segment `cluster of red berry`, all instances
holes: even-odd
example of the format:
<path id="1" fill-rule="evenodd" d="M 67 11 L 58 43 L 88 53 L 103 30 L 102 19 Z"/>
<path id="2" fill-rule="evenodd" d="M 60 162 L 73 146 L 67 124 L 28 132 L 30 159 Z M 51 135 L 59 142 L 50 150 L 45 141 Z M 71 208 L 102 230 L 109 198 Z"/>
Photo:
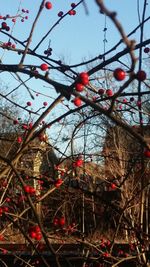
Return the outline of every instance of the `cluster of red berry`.
<path id="1" fill-rule="evenodd" d="M 89 76 L 87 72 L 81 72 L 79 75 L 79 76 L 75 85 L 75 90 L 78 92 L 82 92 L 84 90 L 84 86 L 88 85 L 89 83 Z M 73 101 L 74 105 L 78 107 L 80 107 L 82 105 L 82 101 L 81 101 L 80 97 L 75 97 Z"/>
<path id="2" fill-rule="evenodd" d="M 66 223 L 65 218 L 63 215 L 62 217 L 58 218 L 59 217 L 55 217 L 53 221 L 53 225 L 56 226 L 63 227 L 65 224 Z"/>
<path id="3" fill-rule="evenodd" d="M 120 68 L 118 68 L 114 70 L 113 74 L 114 78 L 118 81 L 122 81 L 124 80 L 126 76 L 126 72 L 122 69 Z M 144 81 L 146 79 L 146 75 L 145 71 L 141 70 L 140 70 L 136 73 L 135 78 L 139 81 Z"/>
<path id="4" fill-rule="evenodd" d="M 32 129 L 33 125 L 33 123 L 25 124 L 26 123 L 22 124 L 21 128 L 22 126 L 22 129 L 27 130 L 28 130 Z"/>
<path id="5" fill-rule="evenodd" d="M 73 9 L 77 6 L 76 5 L 75 3 L 71 3 L 71 7 L 72 9 L 68 11 L 68 13 L 71 17 L 72 16 L 76 15 L 76 11 Z M 58 17 L 62 17 L 64 15 L 63 11 L 59 11 L 58 13 Z"/>
<path id="6" fill-rule="evenodd" d="M 29 231 L 29 235 L 31 238 L 36 240 L 39 241 L 42 239 L 42 236 L 40 227 L 37 225 L 30 227 L 28 233 Z"/>
<path id="7" fill-rule="evenodd" d="M 25 22 L 23 21 L 28 19 L 28 16 L 27 15 L 23 16 L 22 15 L 21 13 L 19 16 L 11 16 L 8 14 L 5 16 L 0 15 L 0 19 L 4 20 L 8 19 L 12 19 L 10 20 L 14 23 L 16 23 L 17 18 L 21 17 L 21 22 Z M 1 29 L 2 28 L 4 30 L 9 31 L 10 29 L 10 28 L 5 21 L 4 23 L 3 21 Z M 29 13 L 29 10 L 22 9 L 22 11 L 21 9 L 22 13 Z"/>
<path id="8" fill-rule="evenodd" d="M 27 13 L 28 15 L 29 11 L 27 8 L 27 10 L 23 8 L 22 11 L 23 13 Z"/>
<path id="9" fill-rule="evenodd" d="M 20 124 L 18 119 L 14 119 L 13 122 L 14 125 L 18 125 L 22 127 L 21 128 L 24 130 L 29 130 L 33 127 L 33 123 L 31 122 L 30 121 L 27 125 L 26 123 Z M 17 140 L 18 143 L 21 143 L 22 142 L 22 138 L 19 136 Z"/>
<path id="10" fill-rule="evenodd" d="M 22 17 L 21 22 L 25 22 L 23 21 L 28 19 L 28 16 L 20 16 Z M 22 9 L 22 13 L 27 13 L 28 15 L 29 11 L 29 10 Z M 15 17 L 14 19 L 12 19 L 13 22 L 17 22 L 16 21 Z"/>
<path id="11" fill-rule="evenodd" d="M 107 89 L 105 90 L 101 88 L 98 90 L 98 94 L 101 95 L 107 94 L 105 95 L 109 97 L 113 96 L 113 90 L 111 89 Z"/>
<path id="12" fill-rule="evenodd" d="M 0 207 L 0 216 L 2 216 L 2 214 L 9 211 L 9 208 L 6 206 L 2 206 L 4 207 Z"/>
<path id="13" fill-rule="evenodd" d="M 3 43 L 2 47 L 5 48 L 10 48 L 15 49 L 16 47 L 16 45 L 12 43 L 9 41 L 10 42 Z"/>
<path id="14" fill-rule="evenodd" d="M 24 187 L 24 191 L 29 194 L 31 195 L 35 195 L 36 191 L 37 190 L 33 187 L 29 185 L 25 185 Z"/>
<path id="15" fill-rule="evenodd" d="M 113 77 L 118 81 L 123 81 L 126 77 L 126 73 L 123 69 L 119 68 L 116 68 L 113 73 Z M 102 96 L 103 95 L 105 94 L 106 95 L 109 97 L 112 97 L 113 95 L 114 94 L 112 89 L 108 89 L 104 90 L 105 89 L 101 88 L 98 90 L 98 94 Z M 135 76 L 135 78 L 139 81 L 144 81 L 146 79 L 146 75 L 145 71 L 141 70 L 137 72 Z"/>
<path id="16" fill-rule="evenodd" d="M 77 84 L 76 82 L 75 87 L 76 91 L 81 92 L 84 90 L 84 86 L 88 85 L 89 83 L 89 76 L 87 72 L 81 72 L 79 75 L 78 79 L 77 80 Z"/>
<path id="17" fill-rule="evenodd" d="M 44 53 L 47 57 L 52 55 L 52 48 L 49 48 L 45 50 Z"/>
<path id="18" fill-rule="evenodd" d="M 7 24 L 6 22 L 2 22 L 1 25 L 1 29 L 4 30 L 9 31 L 10 29 L 10 28 Z"/>

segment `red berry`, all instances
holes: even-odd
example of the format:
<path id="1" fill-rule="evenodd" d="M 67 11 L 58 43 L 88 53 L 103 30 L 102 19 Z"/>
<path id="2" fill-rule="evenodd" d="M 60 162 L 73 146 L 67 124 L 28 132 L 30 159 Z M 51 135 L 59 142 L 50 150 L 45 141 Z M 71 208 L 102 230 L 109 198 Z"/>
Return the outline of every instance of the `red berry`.
<path id="1" fill-rule="evenodd" d="M 89 84 L 89 79 L 87 78 L 82 78 L 81 83 L 85 86 Z"/>
<path id="2" fill-rule="evenodd" d="M 9 46 L 13 45 L 12 44 L 10 41 L 6 44 Z"/>
<path id="3" fill-rule="evenodd" d="M 4 241 L 4 236 L 2 235 L 0 235 L 0 241 Z"/>
<path id="4" fill-rule="evenodd" d="M 108 252 L 104 252 L 103 255 L 103 257 L 107 257 L 105 258 L 109 257 L 109 256 Z"/>
<path id="5" fill-rule="evenodd" d="M 79 76 L 80 81 L 83 85 L 87 85 L 89 82 L 89 75 L 85 72 L 81 72 Z"/>
<path id="6" fill-rule="evenodd" d="M 111 184 L 111 189 L 116 189 L 116 184 L 112 183 Z"/>
<path id="7" fill-rule="evenodd" d="M 42 239 L 42 234 L 40 233 L 36 233 L 35 239 L 39 241 Z"/>
<path id="8" fill-rule="evenodd" d="M 15 49 L 16 47 L 16 45 L 14 44 L 12 44 L 12 48 Z"/>
<path id="9" fill-rule="evenodd" d="M 7 197 L 6 200 L 6 202 L 11 202 L 11 199 Z"/>
<path id="10" fill-rule="evenodd" d="M 3 207 L 3 211 L 6 212 L 10 211 L 9 210 L 9 208 L 7 207 Z"/>
<path id="11" fill-rule="evenodd" d="M 23 129 L 27 130 L 28 129 L 28 125 L 27 124 L 23 124 L 22 126 L 22 130 Z"/>
<path id="12" fill-rule="evenodd" d="M 32 104 L 29 100 L 27 103 L 27 106 L 31 106 Z"/>
<path id="13" fill-rule="evenodd" d="M 62 183 L 63 182 L 61 178 L 60 178 L 56 180 L 54 184 L 56 188 L 60 187 L 60 186 Z"/>
<path id="14" fill-rule="evenodd" d="M 13 122 L 14 125 L 17 125 L 19 122 L 16 118 Z"/>
<path id="15" fill-rule="evenodd" d="M 114 77 L 117 81 L 121 81 L 125 79 L 126 75 L 125 71 L 123 69 L 119 68 L 118 68 L 116 70 L 115 68 L 113 75 Z"/>
<path id="16" fill-rule="evenodd" d="M 43 72 L 44 71 L 48 70 L 48 65 L 46 63 L 42 63 L 44 64 L 41 64 L 40 68 Z"/>
<path id="17" fill-rule="evenodd" d="M 17 141 L 19 143 L 23 142 L 22 141 L 22 137 L 18 136 Z"/>
<path id="18" fill-rule="evenodd" d="M 76 7 L 76 4 L 75 3 L 71 3 L 71 7 L 74 8 Z"/>
<path id="19" fill-rule="evenodd" d="M 144 53 L 149 53 L 150 52 L 150 48 L 149 47 L 145 47 L 144 49 Z"/>
<path id="20" fill-rule="evenodd" d="M 0 207 L 0 217 L 2 215 L 3 211 L 2 207 L 1 209 Z"/>
<path id="21" fill-rule="evenodd" d="M 47 106 L 49 104 L 47 102 L 43 102 L 43 106 Z"/>
<path id="22" fill-rule="evenodd" d="M 34 70 L 33 72 L 35 76 L 35 79 L 37 79 L 37 75 L 39 74 L 38 70 Z"/>
<path id="23" fill-rule="evenodd" d="M 87 78 L 88 80 L 89 76 L 87 72 L 81 72 L 79 76 L 81 79 L 84 78 L 82 79 Z"/>
<path id="24" fill-rule="evenodd" d="M 75 86 L 76 91 L 81 92 L 84 90 L 84 85 L 80 83 L 77 83 Z"/>
<path id="25" fill-rule="evenodd" d="M 46 51 L 45 49 L 44 54 L 47 55 L 48 53 L 47 49 Z"/>
<path id="26" fill-rule="evenodd" d="M 29 123 L 29 128 L 30 130 L 33 126 L 33 123 L 31 123 L 33 122 Z"/>
<path id="27" fill-rule="evenodd" d="M 48 2 L 45 3 L 46 10 L 47 9 L 51 9 L 52 7 L 52 3 L 48 1 Z"/>
<path id="28" fill-rule="evenodd" d="M 58 218 L 54 218 L 53 223 L 54 226 L 56 226 L 60 223 L 59 222 Z"/>
<path id="29" fill-rule="evenodd" d="M 4 29 L 7 31 L 11 30 L 10 29 L 10 27 L 8 26 Z"/>
<path id="30" fill-rule="evenodd" d="M 141 70 L 139 70 L 136 75 L 137 80 L 140 81 L 144 81 L 146 79 L 146 75 L 145 71 Z"/>
<path id="31" fill-rule="evenodd" d="M 29 192 L 31 194 L 35 194 L 36 190 L 34 189 L 36 188 L 30 187 Z"/>
<path id="32" fill-rule="evenodd" d="M 41 134 L 38 136 L 39 140 L 44 142 L 47 141 L 47 136 L 43 134 Z"/>
<path id="33" fill-rule="evenodd" d="M 147 148 L 144 152 L 144 156 L 148 158 L 150 158 L 150 150 L 148 149 Z"/>
<path id="34" fill-rule="evenodd" d="M 31 192 L 30 191 L 30 186 L 26 185 L 24 187 L 24 191 L 27 193 Z"/>
<path id="35" fill-rule="evenodd" d="M 74 10 L 69 10 L 68 14 L 71 15 L 75 15 L 76 13 L 76 11 Z"/>
<path id="36" fill-rule="evenodd" d="M 65 219 L 66 218 L 63 217 L 59 218 L 59 224 L 60 226 L 64 226 L 65 224 Z"/>
<path id="37" fill-rule="evenodd" d="M 111 97 L 112 95 L 113 97 L 113 91 L 111 89 L 107 89 L 106 92 L 107 96 Z"/>
<path id="38" fill-rule="evenodd" d="M 99 98 L 97 96 L 93 96 L 92 99 L 94 102 Z"/>
<path id="39" fill-rule="evenodd" d="M 37 233 L 41 233 L 41 228 L 37 225 L 35 226 L 34 227 L 34 231 Z"/>
<path id="40" fill-rule="evenodd" d="M 79 97 L 75 97 L 73 101 L 74 105 L 78 107 L 80 107 L 82 103 L 81 99 Z"/>
<path id="41" fill-rule="evenodd" d="M 7 27 L 7 23 L 6 22 L 2 22 L 1 25 L 2 29 L 6 29 Z"/>
<path id="42" fill-rule="evenodd" d="M 35 238 L 36 236 L 36 232 L 32 231 L 33 232 L 29 232 L 31 233 L 29 234 L 31 238 Z"/>
<path id="43" fill-rule="evenodd" d="M 98 93 L 101 95 L 103 95 L 105 90 L 101 88 L 101 89 L 98 90 Z"/>
<path id="44" fill-rule="evenodd" d="M 125 97 L 123 100 L 123 103 L 127 103 L 127 99 Z"/>
<path id="45" fill-rule="evenodd" d="M 76 15 L 76 12 L 77 11 L 73 10 L 73 14 L 71 15 Z"/>
<path id="46" fill-rule="evenodd" d="M 78 167 L 82 166 L 83 164 L 83 160 L 81 159 L 77 159 L 75 163 L 75 166 Z"/>
<path id="47" fill-rule="evenodd" d="M 1 250 L 3 254 L 7 254 L 8 250 L 4 249 Z"/>
<path id="48" fill-rule="evenodd" d="M 58 14 L 58 17 L 62 17 L 63 16 L 63 12 L 61 10 Z"/>
<path id="49" fill-rule="evenodd" d="M 137 101 L 137 106 L 140 107 L 141 107 L 141 103 L 142 105 L 141 101 Z"/>

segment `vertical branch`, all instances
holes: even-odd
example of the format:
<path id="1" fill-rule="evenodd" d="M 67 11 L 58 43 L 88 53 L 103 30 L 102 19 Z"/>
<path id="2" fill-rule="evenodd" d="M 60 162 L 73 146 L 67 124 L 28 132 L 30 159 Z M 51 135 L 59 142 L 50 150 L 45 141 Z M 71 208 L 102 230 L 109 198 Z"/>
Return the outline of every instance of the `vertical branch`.
<path id="1" fill-rule="evenodd" d="M 28 36 L 28 40 L 23 54 L 19 64 L 20 66 L 21 67 L 24 61 L 26 55 L 28 51 L 29 46 L 32 40 L 32 38 L 35 28 L 37 22 L 44 7 L 44 4 L 46 0 L 42 0 L 42 2 L 40 6 L 39 10 L 35 19 L 32 25 L 32 26 L 29 37 Z"/>
<path id="2" fill-rule="evenodd" d="M 99 6 L 102 12 L 103 13 L 109 17 L 111 19 L 118 30 L 122 38 L 124 43 L 127 47 L 129 49 L 129 53 L 131 58 L 131 65 L 130 70 L 131 74 L 133 72 L 135 67 L 136 61 L 137 60 L 134 54 L 135 40 L 129 40 L 126 34 L 125 33 L 123 28 L 121 24 L 117 18 L 115 17 L 117 16 L 116 12 L 112 12 L 108 10 L 104 4 L 103 0 L 95 0 L 96 2 Z"/>
<path id="3" fill-rule="evenodd" d="M 141 193 L 140 218 L 140 230 L 143 231 L 144 223 L 144 211 L 145 207 L 144 207 L 146 199 L 145 198 L 145 190 L 147 190 L 143 187 L 145 187 L 145 179 L 142 174 L 141 177 Z M 144 24 L 146 9 L 147 4 L 147 0 L 144 0 L 144 4 L 143 8 L 142 19 L 140 30 L 141 30 L 140 35 L 140 44 L 143 40 L 144 34 Z M 142 111 L 142 105 L 139 105 L 138 109 L 139 111 L 139 119 L 141 130 L 142 137 L 144 135 L 143 128 L 143 115 L 141 111 Z M 145 164 L 143 156 L 143 153 L 144 149 L 142 145 L 141 147 L 141 156 L 142 154 L 141 161 L 141 174 L 144 173 L 145 169 Z M 141 81 L 138 81 L 138 100 L 140 104 L 142 100 L 141 89 L 141 85 L 142 85 Z M 142 64 L 142 47 L 140 47 L 139 52 L 139 71 L 141 70 Z"/>
<path id="4" fill-rule="evenodd" d="M 146 250 L 149 251 L 149 243 L 148 241 L 149 237 L 148 239 L 149 233 L 149 185 L 148 185 L 146 190 L 146 194 L 145 207 L 145 213 L 146 213 L 145 217 L 146 223 L 145 221 L 146 225 L 145 227 L 146 227 L 145 231 L 146 235 Z"/>

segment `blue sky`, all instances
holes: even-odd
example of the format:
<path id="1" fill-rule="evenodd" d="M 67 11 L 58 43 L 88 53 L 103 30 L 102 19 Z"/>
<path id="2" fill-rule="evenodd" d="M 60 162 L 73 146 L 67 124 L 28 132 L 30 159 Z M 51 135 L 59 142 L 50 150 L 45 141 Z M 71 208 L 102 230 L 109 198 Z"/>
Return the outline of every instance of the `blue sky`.
<path id="1" fill-rule="evenodd" d="M 103 53 L 104 49 L 104 31 L 105 19 L 104 15 L 100 14 L 98 7 L 94 0 L 85 0 L 90 15 L 86 15 L 83 5 L 76 8 L 77 14 L 74 16 L 68 16 L 63 20 L 57 26 L 43 43 L 39 49 L 38 52 L 43 54 L 44 51 L 47 47 L 50 40 L 53 51 L 52 58 L 57 59 L 63 59 L 68 64 L 80 63 L 84 58 L 89 59 Z M 7 15 L 5 14 L 15 15 L 18 9 L 19 3 L 20 1 L 20 9 L 24 8 L 29 10 L 29 19 L 23 23 L 18 20 L 13 30 L 13 33 L 15 37 L 22 40 L 26 40 L 30 31 L 32 23 L 38 10 L 41 0 L 32 1 L 30 0 L 6 0 L 1 2 L 0 6 L 1 8 L 1 15 Z M 118 18 L 121 22 L 124 28 L 126 33 L 128 33 L 138 25 L 137 6 L 137 0 L 106 0 L 105 2 L 107 7 L 111 10 L 117 12 Z M 55 1 L 57 0 L 52 0 L 53 8 L 49 10 L 44 9 L 35 30 L 32 41 L 31 46 L 33 48 L 41 38 L 53 25 L 58 19 L 57 13 L 61 10 L 65 13 L 70 9 L 70 4 L 74 1 L 67 0 Z M 107 37 L 106 51 L 114 45 L 120 40 L 120 36 L 109 18 L 106 19 L 107 24 L 106 39 Z M 3 63 L 12 63 L 19 64 L 20 56 L 15 53 L 15 56 L 11 52 L 0 50 L 0 55 Z M 28 85 L 37 90 L 42 90 L 44 94 L 46 90 L 42 83 L 33 79 Z M 0 78 L 5 82 L 6 82 L 11 89 L 15 87 L 15 81 L 11 79 L 10 75 L 4 73 Z M 26 62 L 24 63 L 40 65 L 42 63 L 40 59 L 35 60 L 28 56 Z M 149 22 L 144 35 L 146 37 L 150 35 Z M 6 41 L 9 39 L 1 34 L 1 41 Z M 138 43 L 139 31 L 131 38 L 136 38 Z M 147 5 L 147 17 L 150 12 L 150 7 Z M 141 9 L 144 0 L 140 0 Z M 79 3 L 75 0 L 74 3 Z M 114 50 L 113 54 L 117 52 Z"/>
<path id="2" fill-rule="evenodd" d="M 55 58 L 65 56 L 70 62 L 78 62 L 84 57 L 88 57 L 96 55 L 103 52 L 104 26 L 104 16 L 100 14 L 97 6 L 94 0 L 86 0 L 89 13 L 88 17 L 85 13 L 83 6 L 78 6 L 76 16 L 67 16 L 52 32 L 40 48 L 42 52 L 47 46 L 50 39 L 53 50 L 53 55 Z M 138 23 L 136 4 L 138 0 L 105 0 L 106 4 L 110 10 L 117 11 L 118 17 L 121 21 L 128 34 Z M 34 46 L 40 38 L 47 30 L 50 27 L 57 21 L 57 14 L 59 10 L 65 11 L 69 10 L 72 1 L 68 0 L 54 1 L 52 0 L 53 8 L 52 10 L 44 10 L 35 32 L 32 45 Z M 23 23 L 17 23 L 14 29 L 15 35 L 23 39 L 27 38 L 33 20 L 41 0 L 36 0 L 36 3 L 30 0 L 22 0 L 21 3 L 22 7 L 30 11 L 28 20 Z M 110 20 L 107 18 L 107 31 L 106 36 L 107 38 L 106 49 L 108 49 L 117 42 L 121 38 Z M 16 10 L 18 9 L 18 0 L 13 0 L 13 5 L 11 0 L 6 0 L 1 2 L 1 14 L 16 14 Z M 144 0 L 140 0 L 141 5 Z M 76 3 L 79 1 L 73 1 Z M 149 7 L 147 13 L 148 15 Z"/>

